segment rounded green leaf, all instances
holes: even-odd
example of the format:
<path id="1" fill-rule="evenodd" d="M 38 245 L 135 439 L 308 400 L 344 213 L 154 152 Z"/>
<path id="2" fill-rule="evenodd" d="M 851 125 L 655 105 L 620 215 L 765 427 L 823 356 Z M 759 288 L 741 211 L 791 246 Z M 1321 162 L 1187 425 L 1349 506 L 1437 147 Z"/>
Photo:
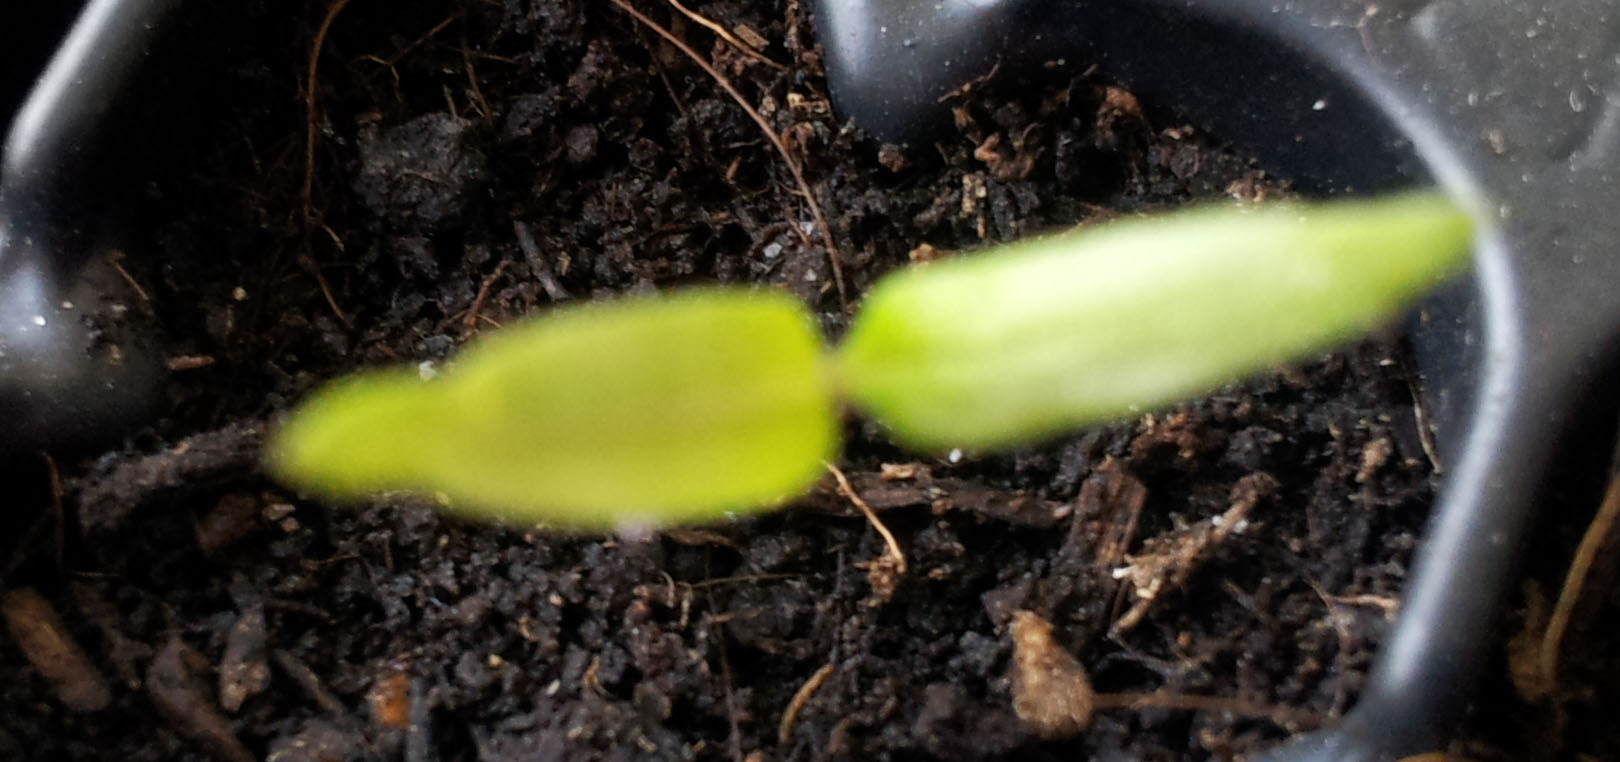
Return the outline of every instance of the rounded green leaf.
<path id="1" fill-rule="evenodd" d="M 837 356 L 838 381 L 852 398 L 908 444 L 928 449 L 999 447 L 1172 402 L 1364 333 L 1386 321 L 1465 262 L 1471 226 L 1463 212 L 1435 194 L 1322 204 L 1205 208 L 1090 228 L 895 273 L 873 288 Z"/>
<path id="2" fill-rule="evenodd" d="M 823 340 L 803 305 L 783 293 L 708 288 L 670 297 L 643 298 L 564 308 L 537 320 L 503 329 L 468 349 L 454 365 L 432 381 L 421 381 L 412 369 L 366 373 L 335 383 L 306 402 L 276 434 L 268 451 L 267 464 L 283 481 L 329 497 L 355 497 L 390 489 L 446 496 L 452 508 L 498 517 L 586 528 L 706 520 L 730 511 L 764 508 L 809 488 L 837 447 L 836 406 L 822 374 Z"/>

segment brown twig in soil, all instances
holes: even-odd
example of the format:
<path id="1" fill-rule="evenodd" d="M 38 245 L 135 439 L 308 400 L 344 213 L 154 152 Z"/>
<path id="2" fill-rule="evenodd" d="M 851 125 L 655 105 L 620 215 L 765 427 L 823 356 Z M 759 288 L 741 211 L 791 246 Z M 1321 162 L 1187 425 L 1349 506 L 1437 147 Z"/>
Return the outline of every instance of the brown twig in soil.
<path id="1" fill-rule="evenodd" d="M 416 39 L 386 58 L 371 54 L 360 55 L 357 60 L 370 62 L 387 68 L 393 80 L 396 100 L 403 101 L 400 91 L 401 80 L 396 65 L 415 49 L 434 37 L 463 16 L 459 13 L 454 13 L 438 23 Z M 509 59 L 478 51 L 472 51 L 472 55 L 477 57 L 504 61 L 510 63 Z"/>
<path id="2" fill-rule="evenodd" d="M 1113 457 L 1109 456 L 1083 483 L 1075 501 L 1077 514 L 1081 506 L 1108 510 L 1111 515 L 1103 517 L 1107 522 L 1104 526 L 1105 535 L 1099 543 L 1095 556 L 1094 568 L 1098 573 L 1113 568 L 1125 560 L 1127 552 L 1136 539 L 1143 507 L 1147 496 L 1146 485 L 1126 471 L 1122 463 Z M 1122 509 L 1126 515 L 1123 521 L 1117 520 Z"/>
<path id="3" fill-rule="evenodd" d="M 655 70 L 670 96 L 673 103 L 680 117 L 684 120 L 688 118 L 688 111 L 682 99 L 674 88 L 665 67 L 656 55 L 651 59 Z M 637 39 L 641 39 L 640 32 Z M 647 44 L 643 40 L 643 45 Z"/>
<path id="4" fill-rule="evenodd" d="M 315 150 L 318 131 L 317 93 L 319 60 L 327 36 L 336 18 L 347 5 L 350 0 L 333 0 L 319 26 L 312 42 L 308 58 L 305 92 L 306 129 L 304 178 L 301 193 L 302 217 L 305 230 L 305 250 L 298 259 L 312 274 L 330 308 L 343 324 L 347 325 L 351 322 L 338 305 L 329 286 L 309 252 L 310 231 L 314 226 L 313 215 L 313 188 L 315 169 Z"/>
<path id="5" fill-rule="evenodd" d="M 1399 601 L 1389 596 L 1369 594 L 1349 595 L 1327 595 L 1318 591 L 1327 603 L 1337 605 L 1374 608 L 1382 612 L 1382 617 L 1386 623 L 1393 623 L 1399 610 Z"/>
<path id="6" fill-rule="evenodd" d="M 380 59 L 373 56 L 366 57 L 386 66 L 392 67 L 417 48 L 431 39 L 461 17 L 460 13 L 455 13 L 440 21 L 419 37 L 394 53 L 393 55 L 386 59 Z"/>
<path id="7" fill-rule="evenodd" d="M 1277 488 L 1276 480 L 1263 472 L 1242 477 L 1231 489 L 1230 508 L 1218 517 L 1212 517 L 1186 529 L 1157 537 L 1145 543 L 1141 553 L 1127 557 L 1128 565 L 1114 575 L 1129 581 L 1135 589 L 1136 601 L 1110 628 L 1110 636 L 1118 638 L 1143 621 L 1161 594 L 1168 590 L 1182 588 L 1227 538 L 1243 529 L 1248 515 L 1260 502 L 1273 494 Z"/>
<path id="8" fill-rule="evenodd" d="M 1339 650 L 1335 657 L 1335 668 L 1346 673 L 1350 668 L 1350 659 L 1353 653 L 1353 634 L 1350 628 L 1352 619 L 1340 611 L 1341 607 L 1374 607 L 1382 612 L 1382 617 L 1388 623 L 1393 623 L 1399 607 L 1399 602 L 1386 596 L 1368 595 L 1339 596 L 1331 595 L 1313 580 L 1307 579 L 1306 583 L 1321 600 L 1339 640 Z M 1344 680 L 1336 681 L 1333 701 L 1329 709 L 1329 716 L 1340 716 L 1349 705 L 1351 688 Z M 1236 586 L 1228 580 L 1224 583 Z"/>
<path id="9" fill-rule="evenodd" d="M 482 116 L 486 121 L 493 118 L 493 112 L 482 91 L 473 64 L 466 38 L 466 29 L 464 25 L 461 29 L 460 44 L 460 49 L 472 96 L 479 108 Z"/>
<path id="10" fill-rule="evenodd" d="M 482 281 L 473 301 L 463 319 L 463 326 L 465 330 L 470 331 L 476 328 L 484 306 L 494 285 L 504 273 L 511 261 L 503 259 L 497 265 L 490 275 Z"/>
<path id="11" fill-rule="evenodd" d="M 825 467 L 833 475 L 841 494 L 859 509 L 885 542 L 886 550 L 883 556 L 878 559 L 857 565 L 867 569 L 874 596 L 873 604 L 887 602 L 892 596 L 900 579 L 907 572 L 907 561 L 895 537 L 870 506 L 853 488 L 844 473 L 831 463 L 824 463 Z"/>
<path id="12" fill-rule="evenodd" d="M 122 250 L 113 250 L 108 255 L 109 261 L 112 266 L 129 285 L 143 303 L 150 305 L 152 300 L 149 294 L 135 279 L 121 263 L 125 255 Z"/>
<path id="13" fill-rule="evenodd" d="M 744 584 L 804 578 L 804 574 L 771 573 L 765 574 L 744 575 L 707 579 L 689 583 L 683 583 L 693 590 L 735 584 Z"/>
<path id="14" fill-rule="evenodd" d="M 904 557 L 895 537 L 877 516 L 875 512 L 854 490 L 841 470 L 831 464 L 825 464 L 829 472 L 833 475 L 841 493 L 857 507 L 883 538 L 890 554 L 898 559 L 899 570 L 903 573 L 905 569 Z"/>
<path id="15" fill-rule="evenodd" d="M 106 680 L 78 643 L 72 637 L 68 628 L 52 604 L 32 588 L 23 587 L 7 590 L 0 598 L 0 614 L 15 646 L 21 651 L 31 665 L 46 679 L 59 701 L 70 710 L 77 712 L 93 712 L 105 709 L 112 701 L 110 688 Z"/>
<path id="16" fill-rule="evenodd" d="M 780 138 L 761 114 L 746 99 L 727 78 L 682 40 L 638 10 L 626 0 L 611 0 L 615 5 L 675 47 L 714 80 L 748 115 L 759 127 L 766 138 L 781 156 L 797 184 L 826 243 L 828 260 L 834 279 L 841 307 L 848 307 L 848 296 L 839 251 L 817 198 L 803 174 L 802 170 Z"/>
<path id="17" fill-rule="evenodd" d="M 316 138 L 318 133 L 318 125 L 316 95 L 319 61 L 325 40 L 337 16 L 350 0 L 333 0 L 316 32 L 309 51 L 305 89 L 306 132 L 305 151 L 305 171 L 301 194 L 303 218 L 308 223 L 312 217 L 312 201 Z"/>
<path id="18" fill-rule="evenodd" d="M 964 97 L 976 88 L 992 80 L 999 72 L 1001 61 L 997 60 L 989 71 L 968 81 L 937 98 L 935 103 L 944 103 L 949 100 Z"/>
<path id="19" fill-rule="evenodd" d="M 1560 652 L 1563 640 L 1573 617 L 1574 610 L 1597 557 L 1613 533 L 1617 518 L 1620 518 L 1620 478 L 1613 478 L 1610 483 L 1598 510 L 1578 546 L 1544 633 L 1537 662 L 1543 686 L 1550 690 L 1557 684 Z"/>
<path id="20" fill-rule="evenodd" d="M 1420 445 L 1433 472 L 1437 475 L 1444 473 L 1443 466 L 1439 458 L 1433 431 L 1432 421 L 1427 408 L 1420 400 L 1424 399 L 1412 380 L 1419 377 L 1414 369 L 1407 368 L 1406 373 L 1408 380 L 1408 388 L 1413 400 L 1412 408 Z"/>
<path id="21" fill-rule="evenodd" d="M 777 738 L 779 746 L 786 746 L 790 741 L 797 718 L 814 694 L 834 671 L 835 665 L 828 662 L 811 675 L 797 691 L 785 709 L 778 726 Z"/>
<path id="22" fill-rule="evenodd" d="M 53 545 L 55 569 L 60 573 L 65 555 L 65 520 L 64 505 L 65 489 L 60 470 L 55 460 L 48 453 L 40 452 L 47 467 L 51 501 L 50 519 L 53 524 Z"/>
<path id="23" fill-rule="evenodd" d="M 607 692 L 600 683 L 599 673 L 600 667 L 600 656 L 593 656 L 586 669 L 581 679 L 582 686 L 591 693 L 598 697 L 605 697 Z"/>
<path id="24" fill-rule="evenodd" d="M 784 223 L 789 230 L 793 232 L 800 241 L 802 246 L 808 251 L 813 245 L 807 233 L 803 230 L 802 225 L 792 221 L 794 216 L 791 212 L 790 205 L 784 202 L 782 206 Z M 734 161 L 727 173 L 727 180 L 729 184 L 739 163 Z"/>
<path id="25" fill-rule="evenodd" d="M 721 25 L 696 12 L 689 9 L 677 0 L 666 0 L 674 7 L 693 21 L 708 29 L 734 48 L 753 60 L 771 67 L 779 71 L 787 71 L 787 67 L 767 57 L 758 51 L 743 43 Z"/>
<path id="26" fill-rule="evenodd" d="M 555 302 L 569 300 L 572 296 L 557 280 L 538 245 L 528 225 L 520 221 L 513 221 L 513 229 L 520 249 L 528 261 L 533 275 L 546 293 Z"/>
<path id="27" fill-rule="evenodd" d="M 723 534 L 710 529 L 674 527 L 665 527 L 659 531 L 666 538 L 679 544 L 699 547 L 715 545 L 732 548 L 736 548 L 736 542 Z"/>
<path id="28" fill-rule="evenodd" d="M 170 371 L 176 372 L 199 369 L 211 366 L 217 361 L 212 355 L 178 355 L 166 359 L 165 364 Z"/>
<path id="29" fill-rule="evenodd" d="M 337 303 L 334 295 L 318 264 L 307 252 L 307 243 L 306 252 L 301 254 L 298 259 L 299 263 L 306 269 L 315 280 L 324 299 L 336 317 L 346 326 L 352 325 L 350 319 Z"/>

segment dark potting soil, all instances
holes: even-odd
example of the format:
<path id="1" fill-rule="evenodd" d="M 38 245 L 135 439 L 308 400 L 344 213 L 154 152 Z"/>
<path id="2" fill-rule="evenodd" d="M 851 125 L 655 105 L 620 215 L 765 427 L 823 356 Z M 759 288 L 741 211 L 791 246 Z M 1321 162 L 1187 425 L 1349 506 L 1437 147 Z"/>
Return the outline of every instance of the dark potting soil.
<path id="1" fill-rule="evenodd" d="M 839 268 L 782 158 L 715 80 L 612 4 L 577 0 L 399 3 L 356 0 L 334 13 L 310 94 L 307 61 L 328 8 L 264 3 L 186 4 L 166 31 L 111 143 L 128 154 L 125 266 L 161 327 L 174 370 L 158 420 L 109 453 L 57 462 L 65 487 L 56 500 L 43 477 L 22 479 L 5 584 L 38 587 L 89 659 L 64 679 L 106 683 L 107 709 L 74 712 L 20 648 L 0 647 L 0 758 L 144 760 L 1027 759 L 1229 759 L 1264 748 L 1348 708 L 1392 615 L 1435 485 L 1398 346 L 1380 340 L 1136 420 L 1000 456 L 922 457 L 890 446 L 876 427 L 852 418 L 843 469 L 896 535 L 909 567 L 885 601 L 867 574 L 886 546 L 828 482 L 790 510 L 733 524 L 630 539 L 464 524 L 400 499 L 353 510 L 310 502 L 265 480 L 253 463 L 264 426 L 318 384 L 361 366 L 442 361 L 469 339 L 556 303 L 722 280 L 787 289 L 811 303 L 833 335 L 869 283 L 912 259 L 1197 200 L 1275 195 L 1286 187 L 1171 116 L 1151 112 L 1092 73 L 1057 67 L 1032 80 L 996 75 L 959 94 L 936 140 L 903 150 L 875 144 L 832 112 L 806 11 L 797 1 L 694 5 L 758 54 L 746 55 L 663 2 L 641 8 L 711 59 L 783 138 L 831 224 Z M 1108 710 L 1074 737 L 1045 738 L 1014 715 L 1010 621 L 1017 609 L 1038 613 L 1104 692 L 1167 692 L 1229 699 L 1229 711 Z"/>

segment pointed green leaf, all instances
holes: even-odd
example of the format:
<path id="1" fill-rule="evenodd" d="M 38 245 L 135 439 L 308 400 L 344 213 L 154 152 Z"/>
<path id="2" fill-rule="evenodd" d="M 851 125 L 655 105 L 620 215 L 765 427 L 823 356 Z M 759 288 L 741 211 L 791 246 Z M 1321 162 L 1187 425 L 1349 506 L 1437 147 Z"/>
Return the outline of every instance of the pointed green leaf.
<path id="1" fill-rule="evenodd" d="M 1382 324 L 1465 263 L 1471 224 L 1461 211 L 1437 195 L 1405 195 L 1381 200 L 1198 209 L 1152 218 L 1119 222 L 898 272 L 873 288 L 838 354 L 837 371 L 845 392 L 905 442 L 926 449 L 999 447 L 1172 402 L 1346 340 Z"/>
<path id="2" fill-rule="evenodd" d="M 726 511 L 764 508 L 809 488 L 837 447 L 836 408 L 821 368 L 824 342 L 805 308 L 786 294 L 709 288 L 666 298 L 644 298 L 560 309 L 545 317 L 500 331 L 475 345 L 438 378 L 424 383 L 411 370 L 364 373 L 324 389 L 298 409 L 272 440 L 267 463 L 282 480 L 328 497 L 353 498 L 386 489 L 446 495 L 454 509 L 571 527 L 605 528 L 628 523 L 663 523 L 715 519 Z"/>

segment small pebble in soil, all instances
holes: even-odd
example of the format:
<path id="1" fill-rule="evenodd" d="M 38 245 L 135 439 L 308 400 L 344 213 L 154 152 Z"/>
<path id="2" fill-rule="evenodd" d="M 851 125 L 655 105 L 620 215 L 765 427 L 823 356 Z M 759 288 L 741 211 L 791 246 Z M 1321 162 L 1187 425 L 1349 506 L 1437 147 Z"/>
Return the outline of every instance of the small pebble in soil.
<path id="1" fill-rule="evenodd" d="M 1062 738 L 1082 732 L 1090 725 L 1095 708 L 1095 696 L 1088 677 L 1076 658 L 1055 641 L 1051 623 L 1033 612 L 1021 610 L 1014 613 L 1010 632 L 1014 644 L 1013 707 L 1018 717 L 1035 732 L 1047 738 Z"/>

